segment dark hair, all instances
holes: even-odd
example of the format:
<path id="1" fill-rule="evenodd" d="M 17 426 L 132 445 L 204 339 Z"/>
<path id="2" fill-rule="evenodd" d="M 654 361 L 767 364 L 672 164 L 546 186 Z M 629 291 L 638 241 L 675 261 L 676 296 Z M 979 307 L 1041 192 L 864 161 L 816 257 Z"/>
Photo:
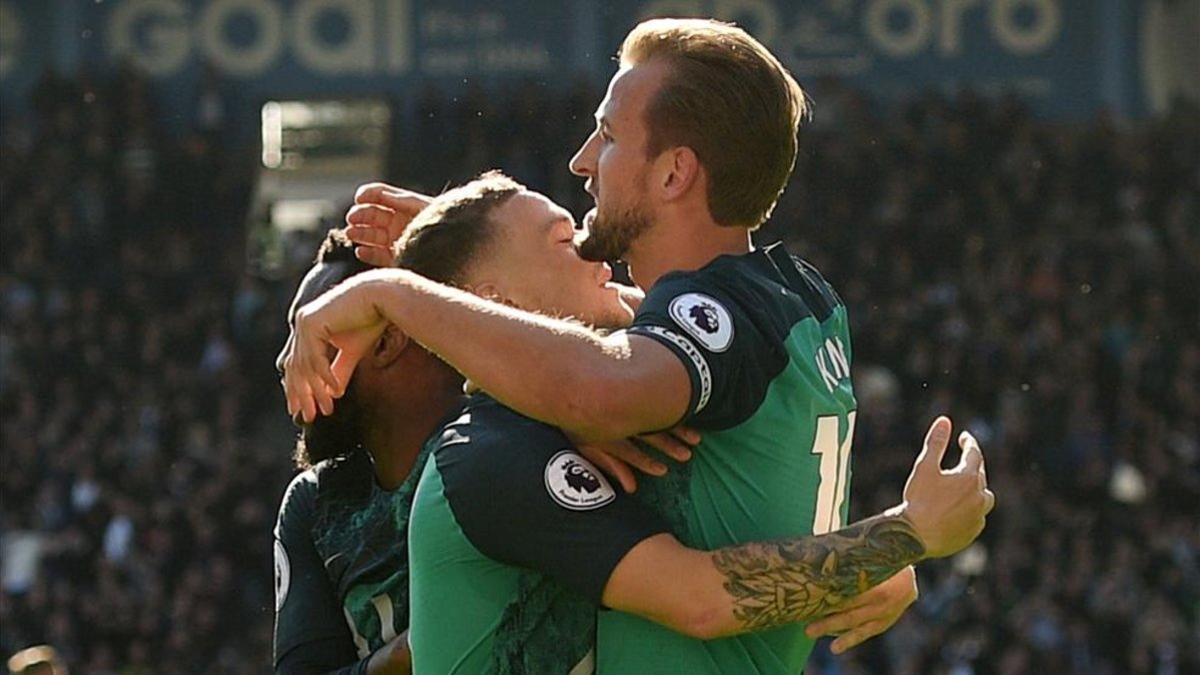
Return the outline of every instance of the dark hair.
<path id="1" fill-rule="evenodd" d="M 647 152 L 652 158 L 670 147 L 691 147 L 708 173 L 708 206 L 713 217 L 719 224 L 757 227 L 770 215 L 791 174 L 797 154 L 799 125 L 809 109 L 806 95 L 788 71 L 766 47 L 735 25 L 704 19 L 653 19 L 641 23 L 628 34 L 620 49 L 621 64 L 628 66 L 661 59 L 670 69 L 661 88 L 647 106 L 645 118 L 649 134 Z"/>
<path id="2" fill-rule="evenodd" d="M 342 398 L 338 400 L 330 416 L 319 415 L 312 423 L 301 424 L 292 459 L 300 469 L 307 469 L 324 460 L 352 454 L 361 449 L 363 444 L 360 423 L 361 412 L 353 386 L 349 386 Z M 355 256 L 353 243 L 340 228 L 329 231 L 319 247 L 313 266 L 302 283 L 293 306 L 298 307 L 314 299 L 343 281 L 372 267 Z"/>
<path id="3" fill-rule="evenodd" d="M 408 226 L 396 246 L 396 265 L 413 270 L 428 278 L 441 283 L 461 285 L 471 265 L 492 241 L 491 213 L 526 187 L 499 171 L 493 170 L 484 173 L 466 184 L 443 193 L 419 213 Z"/>

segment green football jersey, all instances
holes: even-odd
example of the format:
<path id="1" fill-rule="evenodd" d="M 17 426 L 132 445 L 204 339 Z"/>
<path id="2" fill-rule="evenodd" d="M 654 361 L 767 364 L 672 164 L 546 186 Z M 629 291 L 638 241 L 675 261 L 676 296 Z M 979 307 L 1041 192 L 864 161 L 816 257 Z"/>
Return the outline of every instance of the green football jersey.
<path id="1" fill-rule="evenodd" d="M 483 394 L 470 398 L 461 416 L 430 439 L 431 456 L 420 480 L 409 525 L 412 616 L 410 635 L 415 673 L 523 673 L 583 675 L 594 671 L 596 610 L 611 571 L 630 549 L 644 539 L 667 529 L 651 511 L 619 490 L 573 448 L 559 430 L 518 414 Z"/>
<path id="2" fill-rule="evenodd" d="M 428 454 L 422 450 L 408 479 L 395 490 L 383 490 L 376 482 L 371 459 L 365 451 L 326 461 L 297 475 L 284 494 L 275 530 L 276 621 L 274 647 L 276 665 L 293 648 L 308 643 L 321 643 L 337 650 L 341 661 L 366 658 L 408 627 L 408 572 L 407 525 L 415 487 Z"/>
<path id="3" fill-rule="evenodd" d="M 645 479 L 638 495 L 658 510 L 681 541 L 692 548 L 709 550 L 746 542 L 824 533 L 842 527 L 847 516 L 855 401 L 850 382 L 850 340 L 845 306 L 816 270 L 775 245 L 740 256 L 722 256 L 696 272 L 668 274 L 650 290 L 629 332 L 655 339 L 675 352 L 687 368 L 693 385 L 690 409 L 683 422 L 703 432 L 703 440 L 690 461 L 660 479 Z M 813 646 L 800 624 L 708 642 L 688 638 L 639 617 L 617 612 L 601 612 L 598 625 L 599 673 L 800 673 Z"/>

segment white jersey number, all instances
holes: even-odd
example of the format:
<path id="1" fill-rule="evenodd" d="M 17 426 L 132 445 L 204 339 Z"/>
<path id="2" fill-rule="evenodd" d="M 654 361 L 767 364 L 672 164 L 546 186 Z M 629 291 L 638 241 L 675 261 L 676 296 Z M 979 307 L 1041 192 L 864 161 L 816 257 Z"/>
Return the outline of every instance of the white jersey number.
<path id="1" fill-rule="evenodd" d="M 842 528 L 841 510 L 847 493 L 851 448 L 857 411 L 851 411 L 847 417 L 848 426 L 845 438 L 839 444 L 839 415 L 830 415 L 817 418 L 816 432 L 811 453 L 820 456 L 820 477 L 812 533 L 817 536 Z"/>

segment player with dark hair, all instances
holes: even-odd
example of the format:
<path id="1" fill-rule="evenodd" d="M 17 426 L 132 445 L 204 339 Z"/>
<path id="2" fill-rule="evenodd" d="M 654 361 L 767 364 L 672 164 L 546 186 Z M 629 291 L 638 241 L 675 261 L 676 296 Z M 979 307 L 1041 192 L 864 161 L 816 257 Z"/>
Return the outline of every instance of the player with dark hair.
<path id="1" fill-rule="evenodd" d="M 621 64 L 597 113 L 597 126 L 570 165 L 598 204 L 584 221 L 591 235 L 580 247 L 589 257 L 627 260 L 633 279 L 649 290 L 631 329 L 606 335 L 490 302 L 402 270 L 374 273 L 338 288 L 300 311 L 286 385 L 290 410 L 307 418 L 330 410 L 357 355 L 343 349 L 331 364 L 327 345 L 338 334 L 372 333 L 386 320 L 434 351 L 497 399 L 523 413 L 587 439 L 613 439 L 686 422 L 706 434 L 684 479 L 658 484 L 660 511 L 681 537 L 650 536 L 628 552 L 627 559 L 662 562 L 681 555 L 680 543 L 711 550 L 750 541 L 834 532 L 847 520 L 851 448 L 856 406 L 850 380 L 851 349 L 845 305 L 816 270 L 778 245 L 755 249 L 749 236 L 769 215 L 796 161 L 798 127 L 807 110 L 804 92 L 773 55 L 743 30 L 719 22 L 690 19 L 645 21 L 631 32 L 621 49 Z M 978 519 L 940 521 L 911 502 L 875 520 L 848 527 L 825 552 L 833 566 L 801 566 L 768 580 L 758 574 L 781 560 L 796 562 L 796 550 L 779 543 L 706 559 L 708 573 L 682 574 L 668 564 L 658 568 L 678 583 L 647 584 L 625 609 L 644 615 L 661 594 L 692 591 L 695 616 L 706 616 L 715 636 L 811 617 L 806 601 L 794 606 L 779 599 L 846 597 L 839 573 L 852 569 L 876 584 L 901 571 L 911 580 L 911 563 L 938 550 L 925 535 L 975 536 L 992 504 L 978 444 L 965 432 L 959 439 L 964 461 L 948 475 L 919 462 L 913 474 L 961 483 L 963 506 Z M 803 668 L 814 641 L 799 625 L 725 640 L 692 641 L 631 614 L 611 612 L 602 615 L 598 639 L 600 668 L 617 672 L 794 672 Z M 722 578 L 735 600 L 688 586 Z M 941 417 L 930 430 L 930 438 L 949 437 L 949 421 Z"/>
<path id="2" fill-rule="evenodd" d="M 422 441 L 455 409 L 462 396 L 462 379 L 454 370 L 394 329 L 384 330 L 355 369 L 338 409 L 303 425 L 296 446 L 296 464 L 303 470 L 290 484 L 282 500 L 275 530 L 276 619 L 273 654 L 277 674 L 405 672 L 407 668 L 408 576 L 406 515 L 424 459 Z M 354 257 L 353 245 L 340 230 L 332 230 L 322 244 L 316 262 L 303 279 L 287 314 L 291 325 L 296 309 L 340 282 L 371 268 Z M 414 267 L 436 276 L 437 269 Z M 469 255 L 472 247 L 468 241 L 461 247 Z"/>

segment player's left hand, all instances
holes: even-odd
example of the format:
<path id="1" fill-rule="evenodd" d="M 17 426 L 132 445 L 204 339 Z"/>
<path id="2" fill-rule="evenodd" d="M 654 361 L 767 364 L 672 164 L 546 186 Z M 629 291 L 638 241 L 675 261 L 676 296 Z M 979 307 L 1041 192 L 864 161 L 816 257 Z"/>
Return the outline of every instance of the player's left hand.
<path id="1" fill-rule="evenodd" d="M 289 413 L 294 419 L 298 413 L 304 422 L 311 423 L 319 413 L 329 415 L 333 410 L 333 400 L 342 395 L 358 361 L 378 338 L 387 325 L 369 297 L 368 287 L 373 280 L 373 272 L 366 272 L 346 281 L 298 310 L 295 316 L 295 328 L 283 355 L 284 386 Z"/>
<path id="2" fill-rule="evenodd" d="M 915 568 L 911 565 L 882 583 L 836 607 L 833 613 L 809 624 L 806 628 L 806 635 L 813 640 L 824 635 L 837 635 L 830 648 L 834 654 L 841 654 L 890 629 L 918 597 Z"/>

